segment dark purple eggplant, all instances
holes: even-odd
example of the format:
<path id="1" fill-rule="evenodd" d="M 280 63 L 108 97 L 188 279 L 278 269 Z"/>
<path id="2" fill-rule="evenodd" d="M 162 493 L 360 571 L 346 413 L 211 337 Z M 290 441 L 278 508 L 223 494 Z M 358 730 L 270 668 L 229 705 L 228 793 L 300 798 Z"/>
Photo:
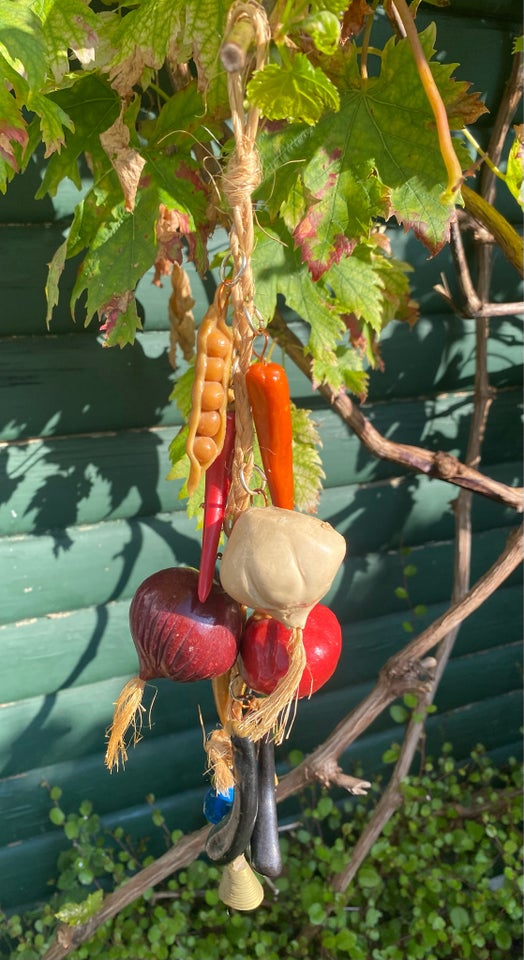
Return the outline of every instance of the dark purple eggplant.
<path id="1" fill-rule="evenodd" d="M 282 872 L 282 865 L 278 834 L 275 775 L 274 744 L 273 740 L 266 737 L 261 740 L 259 745 L 258 762 L 258 809 L 251 840 L 251 864 L 254 870 L 268 877 L 276 877 Z"/>
<path id="2" fill-rule="evenodd" d="M 255 744 L 250 739 L 232 735 L 231 739 L 235 780 L 234 800 L 229 813 L 217 824 L 213 826 L 207 838 L 205 848 L 208 857 L 213 861 L 220 864 L 229 863 L 246 850 L 249 845 L 257 815 L 258 800 L 257 787 L 257 750 Z"/>

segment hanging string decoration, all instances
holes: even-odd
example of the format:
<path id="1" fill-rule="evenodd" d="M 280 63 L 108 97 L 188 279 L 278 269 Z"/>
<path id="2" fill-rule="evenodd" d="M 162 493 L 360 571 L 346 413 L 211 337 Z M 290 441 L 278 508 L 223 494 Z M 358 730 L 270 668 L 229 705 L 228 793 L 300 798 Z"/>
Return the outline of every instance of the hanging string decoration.
<path id="1" fill-rule="evenodd" d="M 252 265 L 254 238 L 253 193 L 262 177 L 256 145 L 259 117 L 257 108 L 243 106 L 248 77 L 266 63 L 270 32 L 265 10 L 258 3 L 238 1 L 230 7 L 221 57 L 227 76 L 234 145 L 221 180 L 221 191 L 230 216 L 229 252 L 222 262 L 217 292 L 199 326 L 186 446 L 190 466 L 187 487 L 192 494 L 205 479 L 204 516 L 200 570 L 178 566 L 152 575 L 139 587 L 131 606 L 130 623 L 140 665 L 138 676 L 127 683 L 117 701 L 105 757 L 109 770 L 127 759 L 127 730 L 140 739 L 145 685 L 157 676 L 179 681 L 211 679 L 219 724 L 203 741 L 212 785 L 204 797 L 204 814 L 212 825 L 206 843 L 207 857 L 224 867 L 218 893 L 228 907 L 251 911 L 263 900 L 264 889 L 254 871 L 270 878 L 281 871 L 276 808 L 275 747 L 290 733 L 298 698 L 314 691 L 332 674 L 340 651 L 340 631 L 334 615 L 318 603 L 330 588 L 346 554 L 345 539 L 326 522 L 294 510 L 292 404 L 285 369 L 254 350 L 255 337 L 265 333 L 256 305 Z M 226 535 L 219 567 L 219 584 L 215 578 L 220 536 Z M 184 315 L 193 306 L 189 292 L 183 287 Z M 254 463 L 255 430 L 263 467 Z M 315 642 L 328 624 L 329 642 Z M 264 507 L 252 504 L 257 493 L 263 493 Z M 173 278 L 174 293 L 183 277 Z"/>

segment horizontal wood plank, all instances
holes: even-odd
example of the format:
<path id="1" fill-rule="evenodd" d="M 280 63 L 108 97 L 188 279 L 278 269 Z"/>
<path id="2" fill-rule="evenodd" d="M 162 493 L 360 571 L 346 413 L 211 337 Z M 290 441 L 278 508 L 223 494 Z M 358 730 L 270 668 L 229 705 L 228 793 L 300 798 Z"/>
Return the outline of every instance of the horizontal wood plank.
<path id="1" fill-rule="evenodd" d="M 0 729 L 0 770 L 3 776 L 11 777 L 37 767 L 80 759 L 97 752 L 102 764 L 105 751 L 105 733 L 111 722 L 114 704 L 127 677 L 114 678 L 91 685 L 59 690 L 45 697 L 39 697 L 1 705 L 2 723 Z M 167 681 L 156 681 L 146 688 L 143 701 L 147 711 L 145 718 L 144 736 L 148 727 L 148 716 L 151 709 L 152 731 L 146 736 L 161 737 L 168 733 L 178 735 L 180 746 L 186 739 L 189 750 L 192 736 L 202 741 L 198 709 L 200 705 L 205 720 L 216 723 L 210 682 L 202 681 L 197 684 L 174 684 Z"/>
<path id="2" fill-rule="evenodd" d="M 11 444 L 0 449 L 0 536 L 47 532 L 71 526 L 184 510 L 186 502 L 180 499 L 181 481 L 167 480 L 170 468 L 169 447 L 177 431 L 177 426 L 41 439 Z M 447 505 L 455 492 L 447 485 L 416 474 L 398 476 L 399 469 L 392 463 L 381 463 L 363 449 L 359 441 L 333 412 L 314 414 L 324 444 L 320 450 L 326 474 L 322 503 L 324 510 L 353 516 L 372 500 L 379 515 L 364 549 L 374 549 L 381 531 L 385 535 L 377 542 L 389 546 L 393 537 L 411 542 L 411 533 L 404 528 L 407 520 L 425 536 L 445 538 L 453 533 L 450 523 L 438 530 L 441 517 L 452 518 Z M 521 461 L 515 457 L 520 445 L 518 413 L 503 396 L 494 406 L 483 468 L 489 477 L 509 485 L 520 485 L 522 473 Z M 448 435 L 444 441 L 442 428 L 432 444 L 460 454 L 460 447 L 453 437 L 453 427 L 458 430 L 455 398 L 445 398 L 435 410 L 435 420 L 441 429 L 447 403 L 451 420 L 445 424 Z M 395 407 L 402 435 L 416 441 L 415 430 L 423 428 L 422 418 L 412 406 Z M 505 515 L 503 508 L 480 497 L 477 512 L 480 523 L 497 525 Z M 490 442 L 499 456 L 490 464 Z M 382 487 L 356 486 L 382 481 Z M 386 412 L 381 408 L 376 413 L 380 418 Z M 432 495 L 427 497 L 431 483 Z M 354 548 L 360 553 L 359 542 Z"/>
<path id="3" fill-rule="evenodd" d="M 181 564 L 198 567 L 200 548 L 190 521 L 184 515 L 176 514 L 126 521 L 111 521 L 93 526 L 68 528 L 55 537 L 49 536 L 0 538 L 0 566 L 5 598 L 0 615 L 0 624 L 105 604 L 114 600 L 130 598 L 138 586 L 152 571 Z M 393 610 L 388 594 L 397 586 L 400 567 L 398 549 L 386 554 L 374 553 L 347 557 L 329 595 L 340 610 L 342 618 L 364 619 L 372 611 L 377 616 Z M 437 602 L 449 596 L 453 546 L 449 541 L 414 548 L 413 561 L 419 567 L 420 591 L 427 603 Z M 480 532 L 474 536 L 473 575 L 494 561 L 503 546 L 507 528 Z M 346 517 L 327 515 L 326 519 L 345 530 Z M 378 583 L 383 584 L 384 596 L 379 599 L 376 595 Z"/>
<path id="4" fill-rule="evenodd" d="M 2 652 L 2 673 L 0 677 L 0 703 L 51 695 L 60 690 L 93 684 L 115 677 L 132 676 L 137 668 L 137 658 L 130 634 L 128 621 L 129 599 L 100 606 L 26 620 L 0 626 L 0 648 Z M 391 597 L 398 607 L 397 611 L 378 617 L 369 609 L 368 619 L 344 621 L 343 626 L 343 648 L 340 663 L 328 689 L 335 689 L 348 683 L 360 683 L 373 678 L 389 656 L 393 655 L 409 639 L 403 623 L 412 624 L 414 632 L 419 632 L 440 616 L 449 605 L 446 601 L 426 606 L 426 613 L 413 613 L 414 608 L 425 600 L 416 575 L 409 583 L 410 596 L 404 602 Z M 456 645 L 457 655 L 471 654 L 497 645 L 503 639 L 506 644 L 522 637 L 522 593 L 520 585 L 501 588 L 474 614 L 463 623 Z M 507 624 L 502 639 L 499 630 L 501 621 Z M 398 585 L 404 584 L 399 562 Z M 23 657 L 24 669 L 19 668 Z"/>
<path id="5" fill-rule="evenodd" d="M 0 441 L 165 424 L 180 424 L 181 416 L 175 404 L 169 398 L 173 382 L 187 367 L 181 358 L 176 372 L 168 365 L 168 332 L 154 331 L 138 335 L 135 345 L 121 350 L 104 350 L 92 332 L 56 335 L 6 338 L 1 341 L 0 364 Z M 474 339 L 472 321 L 452 322 L 437 316 L 437 323 L 422 319 L 412 330 L 404 324 L 395 323 L 385 330 L 383 342 L 384 373 L 371 372 L 369 401 L 429 398 L 442 393 L 470 391 L 474 376 Z M 498 389 L 520 386 L 522 379 L 522 327 L 517 321 L 505 320 L 494 323 L 489 349 L 490 381 Z M 322 402 L 307 379 L 291 362 L 286 362 L 292 397 L 303 406 L 320 406 Z"/>
<path id="6" fill-rule="evenodd" d="M 165 480 L 169 469 L 168 447 L 180 427 L 180 417 L 173 403 L 159 415 L 140 409 L 137 397 L 134 414 L 123 400 L 110 409 L 95 402 L 85 409 L 86 422 L 75 432 L 71 416 L 78 426 L 82 418 L 70 412 L 55 417 L 43 404 L 19 419 L 15 429 L 12 417 L 5 417 L 3 433 L 29 431 L 38 417 L 38 433 L 59 433 L 40 441 L 0 446 L 0 529 L 3 534 L 32 530 L 36 532 L 116 516 L 131 515 L 149 510 L 178 509 L 178 486 Z M 464 458 L 473 402 L 468 392 L 417 401 L 398 400 L 364 406 L 364 411 L 373 427 L 390 440 L 447 452 Z M 326 488 L 407 476 L 408 471 L 371 455 L 333 410 L 323 406 L 312 413 L 323 445 L 320 451 L 326 474 Z M 522 400 L 520 388 L 501 391 L 492 405 L 484 439 L 482 468 L 490 475 L 490 465 L 518 462 L 522 447 Z M 155 422 L 171 421 L 167 429 L 152 427 Z M 132 431 L 123 421 L 131 419 L 138 421 Z M 519 472 L 507 482 L 519 484 Z"/>
<path id="7" fill-rule="evenodd" d="M 128 675 L 85 685 L 58 689 L 46 695 L 2 703 L 0 730 L 0 772 L 5 776 L 14 776 L 41 765 L 76 759 L 104 749 L 104 732 L 110 722 L 113 704 Z M 144 702 L 146 710 L 154 700 L 153 714 L 154 728 L 148 736 L 161 737 L 169 732 L 182 733 L 196 728 L 199 705 L 205 718 L 214 723 L 215 716 L 209 683 L 173 685 L 166 680 L 147 687 Z M 519 635 L 508 630 L 503 645 L 454 659 L 448 670 L 457 671 L 457 663 L 467 663 L 457 689 L 463 703 L 474 697 L 487 695 L 484 684 L 488 684 L 487 692 L 514 688 L 521 685 L 518 651 Z M 333 707 L 332 720 L 341 702 L 347 712 L 349 700 L 356 702 L 376 678 L 368 666 L 366 682 L 347 687 L 353 681 L 351 663 L 358 655 L 358 650 L 353 653 L 350 630 L 337 677 L 323 692 L 300 706 L 304 717 L 299 727 L 311 725 L 316 737 L 319 733 L 323 706 L 329 703 L 326 723 L 330 723 L 329 710 Z M 399 630 L 397 636 L 391 636 L 387 649 L 382 645 L 380 667 L 386 658 L 405 644 L 408 637 Z M 469 670 L 471 686 L 464 682 Z M 308 725 L 308 715 L 313 721 Z M 375 664 L 378 658 L 374 650 Z"/>

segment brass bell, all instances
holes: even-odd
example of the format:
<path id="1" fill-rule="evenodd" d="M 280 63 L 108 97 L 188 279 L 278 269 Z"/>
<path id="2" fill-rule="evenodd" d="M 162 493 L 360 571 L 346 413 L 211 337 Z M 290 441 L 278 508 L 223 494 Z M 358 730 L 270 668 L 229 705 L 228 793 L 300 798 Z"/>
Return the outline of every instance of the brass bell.
<path id="1" fill-rule="evenodd" d="M 263 899 L 264 893 L 262 885 L 247 862 L 243 853 L 231 862 L 225 865 L 218 889 L 219 896 L 223 903 L 235 909 L 246 911 L 252 910 L 259 906 Z"/>

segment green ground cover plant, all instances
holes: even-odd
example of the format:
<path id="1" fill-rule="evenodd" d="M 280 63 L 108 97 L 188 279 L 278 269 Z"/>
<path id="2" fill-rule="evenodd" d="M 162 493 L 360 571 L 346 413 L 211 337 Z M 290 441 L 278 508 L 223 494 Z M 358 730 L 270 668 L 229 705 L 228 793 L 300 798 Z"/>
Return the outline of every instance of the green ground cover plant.
<path id="1" fill-rule="evenodd" d="M 437 760 L 425 759 L 419 772 L 403 782 L 404 804 L 389 821 L 347 892 L 334 893 L 331 882 L 351 854 L 352 847 L 367 823 L 374 804 L 374 795 L 337 802 L 325 792 L 315 789 L 300 795 L 300 813 L 281 833 L 285 869 L 282 876 L 268 886 L 262 907 L 251 914 L 226 909 L 217 896 L 219 868 L 200 858 L 126 908 L 70 956 L 76 960 L 150 958 L 157 960 L 243 960 L 248 957 L 277 960 L 315 956 L 324 960 L 404 960 L 408 958 L 497 960 L 521 954 L 522 802 L 520 765 L 513 759 L 500 770 L 479 745 L 465 762 L 455 760 L 449 744 Z M 146 839 L 133 844 L 121 830 L 107 831 L 89 803 L 83 803 L 77 811 L 68 813 L 60 789 L 50 788 L 50 817 L 70 843 L 58 860 L 53 899 L 33 913 L 4 917 L 3 955 L 13 960 L 36 960 L 41 957 L 59 922 L 80 923 L 99 908 L 105 889 L 118 884 L 152 859 Z M 168 844 L 177 839 L 154 806 L 152 829 L 164 832 Z"/>

